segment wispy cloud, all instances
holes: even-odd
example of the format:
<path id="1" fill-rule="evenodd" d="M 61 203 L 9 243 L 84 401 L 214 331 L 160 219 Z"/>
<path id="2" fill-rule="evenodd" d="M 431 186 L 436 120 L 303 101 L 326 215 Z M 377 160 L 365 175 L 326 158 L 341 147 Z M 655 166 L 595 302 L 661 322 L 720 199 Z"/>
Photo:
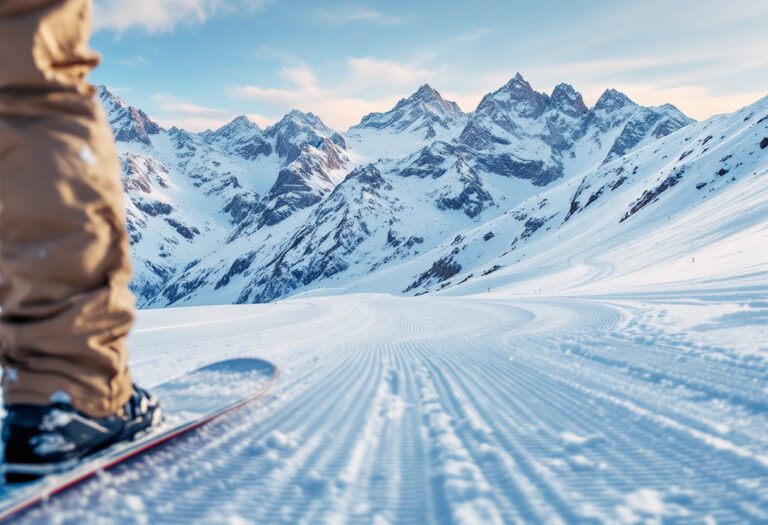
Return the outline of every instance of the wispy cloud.
<path id="1" fill-rule="evenodd" d="M 271 60 L 280 63 L 293 66 L 302 66 L 306 64 L 299 56 L 292 52 L 287 50 L 274 47 L 270 45 L 259 45 L 253 52 L 253 56 L 259 59 Z"/>
<path id="2" fill-rule="evenodd" d="M 250 99 L 265 103 L 271 106 L 287 108 L 303 101 L 312 100 L 329 95 L 328 91 L 320 87 L 313 71 L 307 66 L 299 67 L 285 67 L 278 73 L 279 77 L 286 81 L 289 86 L 285 88 L 264 87 L 255 85 L 237 86 L 232 91 L 236 96 Z"/>
<path id="3" fill-rule="evenodd" d="M 156 122 L 165 127 L 175 126 L 192 131 L 203 131 L 209 129 L 216 129 L 236 118 L 237 113 L 227 109 L 204 106 L 166 93 L 161 93 L 153 95 L 152 100 L 155 104 L 157 112 Z M 264 127 L 277 120 L 268 118 L 256 113 L 246 115 L 259 126 Z"/>
<path id="4" fill-rule="evenodd" d="M 310 20 L 319 24 L 338 25 L 359 23 L 366 24 L 372 24 L 384 26 L 391 25 L 400 25 L 408 22 L 409 18 L 387 14 L 375 8 L 360 6 L 351 6 L 340 5 L 332 7 L 314 9 L 307 11 Z"/>
<path id="5" fill-rule="evenodd" d="M 491 27 L 480 27 L 460 34 L 447 42 L 450 44 L 464 44 L 469 42 L 473 42 L 481 39 L 495 30 Z"/>
<path id="6" fill-rule="evenodd" d="M 153 100 L 161 111 L 172 113 L 178 113 L 186 115 L 203 116 L 220 116 L 230 114 L 230 111 L 226 109 L 214 108 L 195 104 L 187 100 L 178 98 L 167 94 L 157 94 L 153 96 Z"/>
<path id="7" fill-rule="evenodd" d="M 138 55 L 132 58 L 120 59 L 116 59 L 115 63 L 122 65 L 133 67 L 137 67 L 146 65 L 150 64 L 150 61 L 146 59 L 143 55 Z"/>
<path id="8" fill-rule="evenodd" d="M 131 28 L 137 27 L 152 33 L 172 31 L 178 24 L 191 23 L 202 23 L 219 12 L 240 9 L 258 9 L 267 4 L 270 0 L 115 0 L 94 0 L 94 26 L 96 30 L 107 29 L 121 32 Z"/>
<path id="9" fill-rule="evenodd" d="M 379 59 L 368 57 L 360 58 L 347 58 L 348 76 L 347 82 L 352 89 L 359 90 L 370 88 L 374 86 L 411 87 L 417 84 L 434 80 L 438 75 L 438 71 L 432 68 L 428 68 L 418 64 Z"/>

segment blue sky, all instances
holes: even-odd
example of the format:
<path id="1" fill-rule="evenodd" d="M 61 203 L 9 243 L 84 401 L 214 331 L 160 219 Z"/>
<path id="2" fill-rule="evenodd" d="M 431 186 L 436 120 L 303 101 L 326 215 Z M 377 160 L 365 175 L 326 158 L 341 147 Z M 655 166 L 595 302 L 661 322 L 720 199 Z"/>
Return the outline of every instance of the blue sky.
<path id="1" fill-rule="evenodd" d="M 165 126 L 178 125 L 193 130 L 214 128 L 244 113 L 263 127 L 293 108 L 315 112 L 330 126 L 344 130 L 370 111 L 384 111 L 426 81 L 466 111 L 472 111 L 483 95 L 498 88 L 519 70 L 536 90 L 549 92 L 559 82 L 571 83 L 591 105 L 606 87 L 618 88 L 639 104 L 654 105 L 670 102 L 697 119 L 740 108 L 768 94 L 768 2 L 752 0 L 645 0 L 641 2 L 594 0 L 569 1 L 481 0 L 458 2 L 448 0 L 370 1 L 363 2 L 284 0 L 95 0 L 95 32 L 91 43 L 105 58 L 91 81 L 108 85 L 132 104 L 140 107 Z"/>

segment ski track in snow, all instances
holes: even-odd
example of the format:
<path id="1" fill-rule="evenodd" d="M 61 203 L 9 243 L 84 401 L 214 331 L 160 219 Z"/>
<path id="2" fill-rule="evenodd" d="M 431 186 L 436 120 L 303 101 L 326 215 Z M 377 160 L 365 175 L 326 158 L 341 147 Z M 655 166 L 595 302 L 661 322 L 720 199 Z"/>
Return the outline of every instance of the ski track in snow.
<path id="1" fill-rule="evenodd" d="M 680 335 L 663 322 L 683 301 L 667 297 L 543 298 L 534 300 L 433 297 L 408 298 L 365 294 L 320 298 L 302 298 L 265 305 L 209 307 L 144 311 L 130 343 L 136 380 L 151 387 L 211 362 L 238 356 L 260 356 L 279 365 L 282 376 L 269 398 L 94 480 L 24 515 L 18 523 L 340 523 L 385 525 L 399 523 L 739 523 L 768 521 L 768 368 L 765 347 L 749 354 Z M 725 308 L 728 299 L 714 295 L 694 304 Z M 765 316 L 768 306 L 756 300 L 754 318 Z M 734 338 L 740 328 L 727 327 Z"/>

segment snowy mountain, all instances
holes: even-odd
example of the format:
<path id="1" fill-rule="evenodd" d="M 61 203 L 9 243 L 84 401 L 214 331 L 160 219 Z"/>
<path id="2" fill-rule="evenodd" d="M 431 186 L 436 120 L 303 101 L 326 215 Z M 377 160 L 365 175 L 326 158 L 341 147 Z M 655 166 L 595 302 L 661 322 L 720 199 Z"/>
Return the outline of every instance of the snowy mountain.
<path id="1" fill-rule="evenodd" d="M 217 248 L 222 239 L 246 230 L 280 222 L 293 212 L 318 201 L 333 188 L 346 161 L 343 138 L 329 129 L 314 115 L 294 112 L 264 131 L 242 115 L 216 131 L 192 133 L 176 128 L 165 130 L 152 121 L 144 112 L 131 106 L 101 86 L 97 94 L 106 110 L 120 150 L 123 172 L 123 183 L 129 198 L 127 213 L 135 273 L 132 288 L 142 302 L 158 293 L 174 275 Z"/>
<path id="2" fill-rule="evenodd" d="M 606 90 L 591 110 L 584 105 L 581 95 L 567 84 L 559 84 L 550 96 L 533 90 L 528 82 L 519 74 L 495 92 L 484 97 L 458 139 L 460 143 L 474 153 L 476 164 L 486 171 L 529 179 L 536 185 L 545 185 L 568 174 L 588 168 L 596 162 L 608 160 L 672 132 L 693 122 L 671 105 L 654 108 L 641 107 L 631 101 L 624 95 L 612 89 Z"/>
<path id="3" fill-rule="evenodd" d="M 563 245 L 573 246 L 574 260 L 587 258 L 581 247 L 596 257 L 607 250 L 631 245 L 658 222 L 656 201 L 673 203 L 680 208 L 664 218 L 690 212 L 703 194 L 715 203 L 751 171 L 760 171 L 764 150 L 751 143 L 765 128 L 765 119 L 740 120 L 745 116 L 718 117 L 696 125 L 670 105 L 654 108 L 641 107 L 614 90 L 607 90 L 591 109 L 571 86 L 559 84 L 550 95 L 535 92 L 519 74 L 500 89 L 484 98 L 474 113 L 464 114 L 427 85 L 399 103 L 389 112 L 370 115 L 346 133 L 333 132 L 314 115 L 294 111 L 263 131 L 243 116 L 216 131 L 192 133 L 174 128 L 147 134 L 151 142 L 120 140 L 125 184 L 130 196 L 129 217 L 136 271 L 133 287 L 143 306 L 269 301 L 307 289 L 324 288 L 415 294 L 476 286 L 533 264 L 553 268 L 562 261 Z M 744 158 L 726 168 L 734 180 L 704 176 L 714 163 L 738 149 Z M 392 144 L 401 139 L 412 150 L 399 156 L 374 156 L 386 139 Z M 125 103 L 106 98 L 106 106 L 117 108 L 115 115 L 142 115 Z M 131 119 L 109 118 L 121 128 L 133 126 Z M 687 153 L 693 143 L 711 136 L 704 146 Z M 758 114 L 765 105 L 764 99 L 748 110 Z M 143 130 L 154 128 L 147 117 Z"/>
<path id="4" fill-rule="evenodd" d="M 462 232 L 453 242 L 444 242 L 441 248 L 422 257 L 422 269 L 405 290 L 420 293 L 461 284 L 455 292 L 483 289 L 501 282 L 520 282 L 521 290 L 530 291 L 531 281 L 539 281 L 543 289 L 555 287 L 552 276 L 559 276 L 559 290 L 567 279 L 569 289 L 576 289 L 611 274 L 618 281 L 644 273 L 643 279 L 679 280 L 693 272 L 708 272 L 711 279 L 731 277 L 752 270 L 761 241 L 761 225 L 768 217 L 768 196 L 765 191 L 765 180 L 768 170 L 768 96 L 738 112 L 691 125 L 635 151 L 610 161 L 531 197 L 492 220 Z M 722 248 L 726 241 L 738 236 L 743 237 L 738 245 L 743 251 Z M 719 264 L 695 265 L 697 253 L 707 254 L 701 260 L 721 259 Z M 723 258 L 728 257 L 732 266 L 724 273 Z M 610 289 L 604 278 L 600 286 Z M 642 279 L 634 285 L 642 288 Z"/>
<path id="5" fill-rule="evenodd" d="M 436 128 L 449 129 L 451 124 L 463 117 L 463 113 L 455 102 L 445 101 L 439 93 L 428 84 L 424 84 L 412 95 L 405 99 L 401 99 L 391 111 L 384 113 L 373 113 L 364 117 L 359 125 L 355 126 L 352 130 L 371 129 L 390 129 L 400 132 L 408 130 L 422 132 L 423 139 L 431 139 L 437 136 Z"/>
<path id="6" fill-rule="evenodd" d="M 464 114 L 455 102 L 447 101 L 431 86 L 424 84 L 412 96 L 400 100 L 390 111 L 383 113 L 373 113 L 363 117 L 362 122 L 352 128 L 345 134 L 351 145 L 371 161 L 379 159 L 394 159 L 406 156 L 436 140 L 450 141 L 457 136 L 466 123 L 468 116 Z"/>
<path id="7" fill-rule="evenodd" d="M 311 113 L 292 111 L 277 123 L 268 128 L 260 138 L 279 162 L 280 168 L 277 174 L 277 179 L 257 206 L 253 208 L 235 233 L 235 236 L 266 226 L 278 224 L 297 211 L 315 204 L 328 194 L 343 177 L 348 161 L 345 151 L 346 145 L 343 137 L 326 127 L 319 118 Z"/>

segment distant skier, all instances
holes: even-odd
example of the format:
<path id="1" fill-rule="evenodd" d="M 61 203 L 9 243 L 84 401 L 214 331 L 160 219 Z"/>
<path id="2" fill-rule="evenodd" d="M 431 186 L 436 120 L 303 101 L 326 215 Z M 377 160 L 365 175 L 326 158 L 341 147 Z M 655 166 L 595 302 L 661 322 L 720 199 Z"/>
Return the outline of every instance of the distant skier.
<path id="1" fill-rule="evenodd" d="M 100 60 L 87 46 L 91 22 L 91 0 L 0 0 L 0 358 L 3 370 L 2 384 L 6 415 L 2 434 L 5 464 L 35 464 L 40 472 L 53 465 L 75 459 L 146 430 L 162 418 L 156 398 L 132 384 L 127 362 L 126 338 L 134 319 L 134 299 L 128 289 L 130 270 L 120 167 L 110 129 L 85 77 Z"/>

